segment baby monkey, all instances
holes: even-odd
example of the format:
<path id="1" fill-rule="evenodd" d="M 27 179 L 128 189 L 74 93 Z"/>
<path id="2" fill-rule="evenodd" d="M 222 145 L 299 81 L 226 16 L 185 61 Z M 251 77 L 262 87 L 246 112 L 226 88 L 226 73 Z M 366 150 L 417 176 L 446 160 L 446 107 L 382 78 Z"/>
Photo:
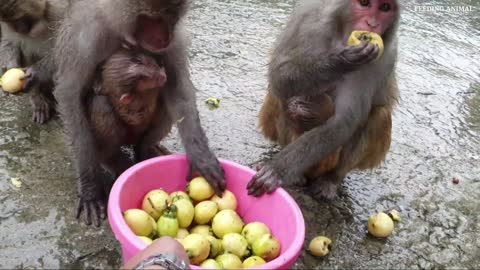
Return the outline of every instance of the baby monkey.
<path id="1" fill-rule="evenodd" d="M 103 166 L 117 177 L 132 164 L 121 151 L 121 145 L 136 145 L 149 128 L 156 114 L 163 109 L 161 105 L 161 90 L 167 80 L 164 67 L 159 65 L 153 58 L 143 53 L 127 49 L 121 49 L 100 65 L 99 77 L 94 84 L 94 93 L 88 100 L 89 119 L 95 135 L 97 153 Z M 169 154 L 167 150 L 158 145 L 160 154 Z"/>

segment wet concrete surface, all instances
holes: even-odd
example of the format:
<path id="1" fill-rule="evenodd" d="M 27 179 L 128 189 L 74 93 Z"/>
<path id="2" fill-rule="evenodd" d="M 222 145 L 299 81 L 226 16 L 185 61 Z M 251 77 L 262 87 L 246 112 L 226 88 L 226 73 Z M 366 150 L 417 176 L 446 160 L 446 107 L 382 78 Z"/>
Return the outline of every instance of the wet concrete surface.
<path id="1" fill-rule="evenodd" d="M 322 259 L 314 258 L 304 250 L 294 268 L 418 268 L 422 269 L 465 268 L 480 268 L 480 3 L 476 1 L 406 1 L 400 32 L 400 51 L 398 74 L 402 98 L 394 117 L 392 146 L 384 165 L 372 171 L 351 173 L 344 184 L 339 197 L 331 203 L 318 202 L 294 189 L 289 190 L 301 206 L 307 226 L 306 245 L 317 234 L 328 235 L 333 241 L 331 254 Z M 88 228 L 74 219 L 76 187 L 72 169 L 66 154 L 60 122 L 56 119 L 43 126 L 34 125 L 30 119 L 30 109 L 27 98 L 1 95 L 0 119 L 0 268 L 115 268 L 121 265 L 120 249 L 106 221 L 100 229 Z M 260 159 L 270 157 L 279 150 L 258 133 L 256 117 L 265 93 L 268 55 L 277 34 L 290 12 L 295 1 L 251 0 L 242 1 L 226 0 L 197 0 L 188 17 L 189 30 L 192 35 L 191 60 L 193 81 L 198 88 L 198 103 L 202 120 L 212 147 L 219 157 L 249 165 Z M 367 217 L 378 210 L 385 211 L 397 208 L 402 217 L 392 236 L 385 240 L 374 239 L 366 234 Z M 211 96 L 221 99 L 220 109 L 209 111 L 202 102 Z M 174 131 L 165 144 L 175 151 L 183 151 Z M 421 11 L 418 7 L 426 5 L 444 6 L 445 10 L 437 12 Z M 446 11 L 451 6 L 472 7 L 470 11 Z M 10 183 L 11 178 L 19 178 L 23 184 L 19 189 Z M 452 182 L 453 177 L 459 179 L 458 185 Z"/>

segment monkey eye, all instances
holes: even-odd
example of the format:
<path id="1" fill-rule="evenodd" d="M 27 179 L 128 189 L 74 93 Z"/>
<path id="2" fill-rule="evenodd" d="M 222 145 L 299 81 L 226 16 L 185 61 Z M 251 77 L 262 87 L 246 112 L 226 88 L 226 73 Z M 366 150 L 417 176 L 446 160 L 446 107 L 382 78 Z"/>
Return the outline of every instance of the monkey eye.
<path id="1" fill-rule="evenodd" d="M 370 4 L 370 0 L 359 0 L 360 5 L 363 6 L 369 6 Z"/>
<path id="2" fill-rule="evenodd" d="M 380 11 L 387 12 L 391 10 L 392 8 L 390 3 L 384 3 L 380 5 L 379 9 Z"/>
<path id="3" fill-rule="evenodd" d="M 132 60 L 133 63 L 138 65 L 142 65 L 143 63 L 141 58 L 139 57 L 134 57 Z"/>
<path id="4" fill-rule="evenodd" d="M 32 28 L 34 24 L 34 20 L 32 18 L 28 17 L 23 17 L 21 18 L 16 20 L 12 22 L 12 25 L 15 30 L 16 31 L 22 34 L 28 34 Z"/>

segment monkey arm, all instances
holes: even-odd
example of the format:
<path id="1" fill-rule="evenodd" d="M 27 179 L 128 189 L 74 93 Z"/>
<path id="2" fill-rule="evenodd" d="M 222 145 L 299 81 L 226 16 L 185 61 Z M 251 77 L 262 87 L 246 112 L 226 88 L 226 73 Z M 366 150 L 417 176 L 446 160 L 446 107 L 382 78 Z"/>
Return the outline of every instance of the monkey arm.
<path id="1" fill-rule="evenodd" d="M 306 37 L 307 40 L 302 42 L 294 52 L 283 55 L 274 56 L 269 69 L 271 88 L 277 96 L 285 100 L 295 96 L 311 96 L 321 94 L 333 87 L 347 75 L 364 65 L 374 60 L 378 53 L 378 47 L 367 43 L 362 43 L 358 46 L 327 49 L 317 48 L 302 48 L 302 44 L 308 42 L 315 42 Z"/>
<path id="2" fill-rule="evenodd" d="M 196 106 L 196 90 L 190 78 L 188 68 L 186 52 L 184 45 L 177 45 L 177 48 L 172 48 L 166 59 L 166 64 L 168 83 L 169 87 L 174 86 L 167 93 L 166 104 L 173 121 L 177 123 L 178 130 L 190 164 L 190 174 L 187 181 L 191 181 L 192 173 L 198 172 L 201 176 L 205 177 L 214 188 L 218 195 L 225 190 L 224 172 L 214 153 L 210 150 L 207 138 L 200 122 L 199 113 Z"/>
<path id="3" fill-rule="evenodd" d="M 24 86 L 24 91 L 28 91 L 33 88 L 32 92 L 39 91 L 37 86 L 43 84 L 47 83 L 54 78 L 53 77 L 55 70 L 53 56 L 50 52 L 42 58 L 31 66 L 26 68 L 26 74 L 24 78 L 25 82 L 26 82 Z M 34 93 L 33 93 L 33 95 L 39 95 Z"/>
<path id="4" fill-rule="evenodd" d="M 60 29 L 55 48 L 55 61 L 58 67 L 56 87 L 54 94 L 58 102 L 58 108 L 66 134 L 66 142 L 70 149 L 76 171 L 79 178 L 78 186 L 80 199 L 77 209 L 77 218 L 79 218 L 82 212 L 86 213 L 85 222 L 89 225 L 93 217 L 95 226 L 100 226 L 100 218 L 105 218 L 105 202 L 102 178 L 102 172 L 97 154 L 94 135 L 87 117 L 87 110 L 85 104 L 85 99 L 90 90 L 96 67 L 99 63 L 112 54 L 117 48 L 115 41 L 105 33 L 101 33 L 102 28 L 97 20 L 93 20 L 86 24 L 82 23 L 83 14 L 89 14 L 80 9 L 79 14 L 73 13 L 71 18 L 64 23 Z"/>
<path id="5" fill-rule="evenodd" d="M 338 15 L 337 12 L 343 12 L 346 6 L 345 1 L 329 1 L 310 0 L 302 2 L 296 7 L 279 39 L 268 69 L 270 88 L 274 94 L 284 101 L 294 96 L 310 96 L 323 93 L 331 88 L 344 79 L 345 75 L 354 71 L 375 59 L 378 54 L 379 50 L 376 46 L 363 42 L 356 46 L 347 46 L 339 35 L 338 31 L 343 28 L 344 23 L 333 17 Z"/>
<path id="6" fill-rule="evenodd" d="M 305 133 L 294 142 L 286 147 L 275 160 L 275 166 L 280 171 L 285 171 L 279 174 L 287 174 L 292 173 L 297 175 L 301 175 L 319 161 L 347 142 L 362 123 L 366 121 L 371 104 L 371 94 L 354 95 L 351 91 L 343 91 L 337 97 L 335 105 L 335 115 L 322 125 L 315 128 Z M 351 90 L 364 91 L 364 89 L 350 88 Z M 298 169 L 292 171 L 290 167 Z M 292 172 L 286 172 L 287 169 Z"/>
<path id="7" fill-rule="evenodd" d="M 266 192 L 270 193 L 274 191 L 277 186 L 284 184 L 290 185 L 300 183 L 305 181 L 303 176 L 306 171 L 328 155 L 332 153 L 339 147 L 343 145 L 351 138 L 358 126 L 364 122 L 367 118 L 375 88 L 372 84 L 365 81 L 361 82 L 357 85 L 358 78 L 347 78 L 346 81 L 338 86 L 339 92 L 335 104 L 335 115 L 322 125 L 312 129 L 302 135 L 295 141 L 283 149 L 271 162 L 266 165 L 255 175 L 247 186 L 249 194 L 258 196 Z"/>

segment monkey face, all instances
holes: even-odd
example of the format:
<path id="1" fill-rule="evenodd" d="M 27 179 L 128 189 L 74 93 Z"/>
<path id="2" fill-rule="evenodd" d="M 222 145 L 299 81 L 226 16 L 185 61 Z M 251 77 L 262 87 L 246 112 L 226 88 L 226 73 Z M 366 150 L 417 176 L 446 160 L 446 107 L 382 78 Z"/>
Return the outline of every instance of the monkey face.
<path id="1" fill-rule="evenodd" d="M 144 49 L 151 52 L 156 53 L 160 52 L 167 48 L 171 41 L 173 36 L 173 26 L 168 20 L 161 17 L 152 18 L 147 16 L 142 15 L 137 18 L 137 27 L 135 33 L 135 39 L 139 41 L 139 45 Z"/>
<path id="2" fill-rule="evenodd" d="M 102 79 L 103 81 L 102 94 L 109 96 L 114 104 L 118 104 L 119 106 L 140 107 L 151 97 L 156 95 L 161 87 L 166 83 L 166 73 L 164 67 L 159 66 L 155 59 L 147 55 L 134 51 L 124 49 L 114 54 L 107 60 L 103 66 Z"/>
<path id="3" fill-rule="evenodd" d="M 186 12 L 188 1 L 186 0 L 142 0 L 139 14 L 137 17 L 136 26 L 134 32 L 133 39 L 137 41 L 142 48 L 153 53 L 159 53 L 165 50 L 173 39 L 175 31 L 175 27 L 179 20 Z"/>
<path id="4" fill-rule="evenodd" d="M 47 21 L 45 20 L 46 0 L 39 0 L 35 1 L 31 0 L 5 0 L 0 3 L 0 20 L 5 22 L 13 31 L 19 34 L 33 38 L 40 38 L 45 36 L 49 33 Z"/>
<path id="5" fill-rule="evenodd" d="M 351 0 L 352 14 L 352 24 L 353 30 L 359 30 L 373 32 L 382 35 L 390 28 L 396 19 L 398 15 L 398 9 L 396 0 Z"/>

